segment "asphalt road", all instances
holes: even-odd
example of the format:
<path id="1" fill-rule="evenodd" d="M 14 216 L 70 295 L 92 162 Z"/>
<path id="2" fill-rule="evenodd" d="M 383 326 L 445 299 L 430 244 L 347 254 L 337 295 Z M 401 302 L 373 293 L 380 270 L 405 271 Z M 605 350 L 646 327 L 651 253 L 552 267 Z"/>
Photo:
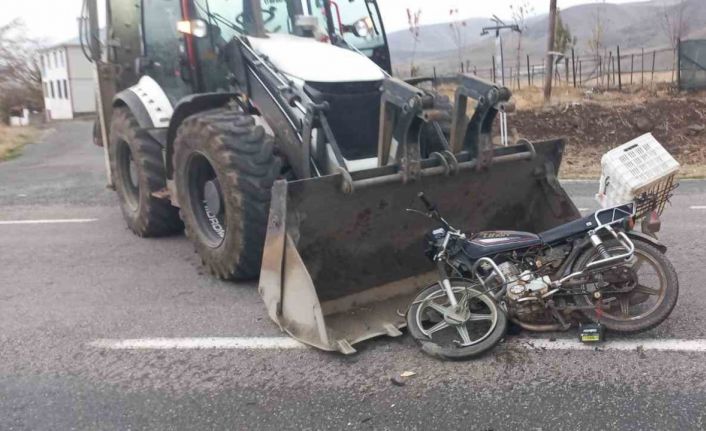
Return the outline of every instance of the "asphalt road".
<path id="1" fill-rule="evenodd" d="M 122 220 L 114 193 L 104 187 L 102 151 L 90 143 L 90 122 L 64 122 L 46 132 L 40 142 L 28 146 L 21 158 L 0 164 L 0 220 L 19 220 L 89 218 L 98 220 L 87 223 L 0 225 L 0 430 L 117 429 L 468 429 L 491 430 L 520 429 L 705 429 L 706 406 L 706 353 L 670 352 L 548 350 L 517 347 L 512 341 L 501 344 L 493 353 L 471 362 L 445 363 L 424 356 L 407 336 L 395 339 L 381 338 L 361 344 L 357 354 L 349 357 L 307 349 L 279 350 L 105 350 L 87 345 L 100 338 L 282 336 L 268 319 L 254 285 L 220 282 L 204 274 L 192 247 L 183 236 L 161 239 L 140 239 L 130 234 Z M 662 237 L 680 277 L 681 293 L 677 307 L 665 324 L 632 339 L 706 339 L 706 295 L 704 283 L 706 208 L 706 181 L 684 181 L 664 217 Z M 579 207 L 594 208 L 595 184 L 569 182 L 566 186 Z M 407 369 L 418 373 L 403 386 L 392 385 L 389 378 Z M 541 336 L 573 337 L 573 333 Z"/>

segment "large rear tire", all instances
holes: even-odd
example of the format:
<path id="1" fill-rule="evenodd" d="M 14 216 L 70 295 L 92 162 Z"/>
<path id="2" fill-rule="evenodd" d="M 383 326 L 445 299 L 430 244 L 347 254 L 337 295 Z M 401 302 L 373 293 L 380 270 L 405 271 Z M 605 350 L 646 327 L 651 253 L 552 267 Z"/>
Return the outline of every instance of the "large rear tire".
<path id="1" fill-rule="evenodd" d="M 139 125 L 129 109 L 124 107 L 116 107 L 112 115 L 110 135 L 110 161 L 114 184 L 118 195 L 123 216 L 129 228 L 139 237 L 153 237 L 169 235 L 180 231 L 184 228 L 178 215 L 178 209 L 172 206 L 168 200 L 155 197 L 153 193 L 162 190 L 166 187 L 166 178 L 162 156 L 162 149 L 159 143 L 146 135 L 137 135 Z"/>
<path id="2" fill-rule="evenodd" d="M 655 327 L 664 321 L 671 313 L 677 302 L 679 287 L 676 270 L 663 253 L 653 246 L 643 241 L 632 239 L 635 246 L 635 257 L 628 267 L 630 276 L 626 277 L 627 281 L 615 284 L 608 284 L 603 290 L 612 291 L 623 289 L 626 293 L 605 293 L 602 298 L 611 300 L 609 308 L 598 313 L 592 310 L 583 311 L 590 320 L 601 323 L 610 330 L 625 333 L 635 333 L 645 331 Z M 599 258 L 598 252 L 591 248 L 578 258 L 575 265 L 576 270 L 582 269 L 590 262 Z M 611 254 L 615 254 L 624 250 L 616 240 L 609 240 L 604 243 Z M 597 300 L 586 295 L 583 300 L 586 305 L 595 305 Z"/>
<path id="3" fill-rule="evenodd" d="M 209 272 L 222 279 L 246 280 L 257 277 L 260 269 L 270 202 L 271 186 L 280 173 L 281 160 L 273 154 L 274 147 L 273 138 L 267 135 L 263 127 L 256 124 L 254 117 L 243 112 L 229 109 L 216 109 L 193 115 L 185 120 L 178 130 L 174 145 L 173 167 L 178 200 L 181 207 L 180 213 L 185 225 L 185 230 Z"/>

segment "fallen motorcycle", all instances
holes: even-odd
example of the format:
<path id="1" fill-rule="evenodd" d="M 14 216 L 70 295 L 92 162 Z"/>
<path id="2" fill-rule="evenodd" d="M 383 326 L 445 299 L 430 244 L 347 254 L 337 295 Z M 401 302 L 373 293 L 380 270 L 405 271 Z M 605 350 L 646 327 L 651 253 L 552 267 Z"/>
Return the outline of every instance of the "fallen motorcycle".
<path id="1" fill-rule="evenodd" d="M 636 220 L 642 222 L 644 231 L 659 225 L 659 213 L 672 188 L 658 195 L 643 196 L 633 202 L 599 210 L 590 215 L 537 234 L 525 232 L 498 230 L 467 235 L 450 225 L 423 193 L 418 194 L 427 211 L 407 210 L 429 217 L 440 225 L 426 236 L 426 254 L 437 265 L 439 280 L 421 291 L 412 302 L 406 314 L 409 333 L 419 342 L 424 352 L 443 359 L 464 359 L 474 357 L 491 349 L 504 337 L 509 321 L 531 331 L 565 331 L 580 321 L 593 321 L 612 331 L 626 333 L 645 331 L 658 325 L 668 317 L 677 301 L 679 287 L 676 271 L 664 254 L 666 248 L 651 236 L 632 230 Z"/>

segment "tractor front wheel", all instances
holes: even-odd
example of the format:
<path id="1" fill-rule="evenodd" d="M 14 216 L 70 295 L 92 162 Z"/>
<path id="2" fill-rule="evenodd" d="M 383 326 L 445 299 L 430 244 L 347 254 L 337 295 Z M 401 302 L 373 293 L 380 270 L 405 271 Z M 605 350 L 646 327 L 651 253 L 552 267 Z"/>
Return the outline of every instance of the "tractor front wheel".
<path id="1" fill-rule="evenodd" d="M 185 225 L 187 235 L 193 243 L 204 264 L 211 273 L 223 279 L 252 279 L 259 275 L 269 210 L 271 186 L 280 172 L 281 161 L 274 154 L 273 138 L 267 135 L 263 127 L 256 124 L 254 116 L 230 109 L 215 109 L 190 116 L 179 128 L 174 145 L 173 167 L 178 200 L 181 207 L 180 214 Z"/>

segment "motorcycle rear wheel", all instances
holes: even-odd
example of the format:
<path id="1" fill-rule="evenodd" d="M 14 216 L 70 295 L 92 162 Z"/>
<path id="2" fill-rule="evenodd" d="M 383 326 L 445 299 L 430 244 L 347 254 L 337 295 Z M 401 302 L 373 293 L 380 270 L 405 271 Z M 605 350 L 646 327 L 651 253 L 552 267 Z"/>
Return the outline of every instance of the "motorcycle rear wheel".
<path id="1" fill-rule="evenodd" d="M 652 329 L 664 321 L 671 313 L 677 302 L 679 287 L 677 273 L 673 266 L 663 253 L 653 246 L 643 241 L 633 240 L 635 247 L 634 259 L 629 265 L 632 285 L 610 285 L 603 287 L 601 291 L 614 291 L 622 289 L 629 290 L 624 293 L 602 293 L 602 300 L 614 298 L 608 307 L 599 312 L 595 310 L 586 310 L 582 313 L 592 321 L 601 323 L 609 330 L 625 333 L 635 333 Z M 599 258 L 598 254 L 594 249 L 590 249 L 577 259 L 575 269 L 582 269 L 590 262 Z M 616 240 L 605 241 L 606 247 L 611 254 L 619 253 L 623 249 Z M 584 304 L 596 305 L 598 300 L 590 296 L 583 296 Z M 650 267 L 654 271 L 652 275 L 648 272 Z"/>
<path id="2" fill-rule="evenodd" d="M 407 323 L 409 332 L 425 353 L 438 358 L 448 360 L 461 360 L 474 358 L 488 351 L 501 341 L 507 331 L 507 316 L 505 312 L 489 294 L 481 292 L 479 284 L 460 279 L 451 279 L 451 286 L 458 302 L 466 291 L 468 295 L 470 312 L 469 320 L 459 325 L 449 324 L 437 310 L 428 305 L 431 300 L 445 308 L 449 303 L 448 297 L 439 283 L 431 285 L 420 292 L 415 298 L 407 313 Z"/>

